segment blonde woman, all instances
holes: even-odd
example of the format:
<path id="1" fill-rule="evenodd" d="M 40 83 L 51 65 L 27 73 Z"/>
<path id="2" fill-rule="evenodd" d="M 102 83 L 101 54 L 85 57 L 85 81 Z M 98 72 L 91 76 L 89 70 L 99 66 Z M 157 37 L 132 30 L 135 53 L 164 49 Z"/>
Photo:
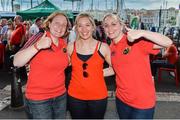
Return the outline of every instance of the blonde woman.
<path id="1" fill-rule="evenodd" d="M 171 45 L 172 41 L 167 37 L 157 33 L 141 30 L 132 30 L 125 27 L 118 15 L 109 13 L 103 19 L 103 24 L 105 32 L 112 41 L 111 48 L 111 55 L 112 65 L 116 74 L 116 105 L 118 114 L 120 119 L 152 119 L 153 117 L 155 105 L 156 98 L 155 93 L 154 82 L 152 78 L 150 67 L 149 54 L 156 54 L 160 51 L 158 49 L 162 47 L 167 47 Z"/>
<path id="2" fill-rule="evenodd" d="M 70 43 L 68 46 L 68 52 L 71 59 L 72 69 L 71 80 L 68 89 L 68 104 L 71 115 L 73 119 L 92 119 L 94 118 L 99 119 L 103 119 L 106 110 L 107 102 L 107 90 L 103 74 L 103 65 L 104 61 L 107 61 L 111 66 L 110 55 L 110 50 L 107 44 L 98 41 L 94 39 L 93 39 L 92 35 L 95 29 L 95 24 L 93 19 L 89 14 L 85 13 L 81 13 L 76 17 L 75 24 L 75 28 L 77 35 L 77 37 L 74 43 Z"/>

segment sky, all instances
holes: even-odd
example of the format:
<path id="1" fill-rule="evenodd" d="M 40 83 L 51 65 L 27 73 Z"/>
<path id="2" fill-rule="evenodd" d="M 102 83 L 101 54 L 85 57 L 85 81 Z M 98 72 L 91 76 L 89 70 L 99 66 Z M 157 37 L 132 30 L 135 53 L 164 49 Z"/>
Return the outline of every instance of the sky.
<path id="1" fill-rule="evenodd" d="M 166 3 L 167 1 L 167 8 L 172 7 L 176 8 L 177 9 L 178 9 L 180 2 L 180 0 L 125 0 L 126 1 L 125 4 L 126 2 L 126 7 L 129 8 L 142 9 L 140 8 L 151 9 L 159 9 L 160 7 L 161 6 L 165 8 L 166 8 Z M 164 2 L 162 1 L 166 1 Z"/>
<path id="2" fill-rule="evenodd" d="M 123 0 L 125 1 L 123 7 L 123 8 L 138 9 L 143 9 L 141 8 L 148 9 L 159 9 L 161 5 L 163 7 L 161 8 L 166 8 L 173 7 L 177 9 L 178 9 L 180 2 L 180 0 Z M 77 4 L 79 4 L 84 7 L 80 7 L 79 9 L 84 10 L 91 9 L 92 1 L 93 1 L 93 9 L 98 9 L 98 8 L 102 10 L 111 9 L 116 9 L 116 0 L 87 0 L 83 0 L 83 2 L 74 2 L 74 10 L 78 10 Z M 66 9 L 72 9 L 72 3 L 68 1 L 60 0 L 48 0 L 50 1 L 58 7 L 63 10 Z M 15 4 L 17 3 L 23 6 L 21 9 L 22 10 L 24 10 L 30 8 L 30 0 L 15 0 Z M 11 9 L 10 5 L 11 6 L 10 2 L 11 0 L 0 0 L 1 1 L 6 1 L 2 3 L 6 5 L 5 6 L 4 11 L 10 11 Z M 42 2 L 44 0 L 33 0 L 33 6 L 36 6 L 37 4 Z M 2 11 L 2 7 L 1 6 L 2 2 L 0 2 L 0 11 Z M 9 1 L 9 3 L 7 2 Z M 107 3 L 105 2 L 107 1 Z"/>

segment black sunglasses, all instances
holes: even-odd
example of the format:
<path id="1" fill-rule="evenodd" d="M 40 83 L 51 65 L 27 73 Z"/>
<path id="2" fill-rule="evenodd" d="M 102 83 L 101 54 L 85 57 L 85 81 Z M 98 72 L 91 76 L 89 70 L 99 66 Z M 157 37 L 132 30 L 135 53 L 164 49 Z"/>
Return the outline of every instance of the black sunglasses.
<path id="1" fill-rule="evenodd" d="M 83 71 L 83 77 L 87 78 L 88 77 L 88 73 L 85 71 L 87 68 L 88 64 L 87 63 L 83 63 L 82 65 Z"/>

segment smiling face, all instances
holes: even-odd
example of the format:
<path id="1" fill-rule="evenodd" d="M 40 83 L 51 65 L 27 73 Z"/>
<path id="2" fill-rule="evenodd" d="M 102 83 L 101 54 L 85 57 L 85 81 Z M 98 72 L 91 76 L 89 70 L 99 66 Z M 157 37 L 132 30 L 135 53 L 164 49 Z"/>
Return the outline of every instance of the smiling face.
<path id="1" fill-rule="evenodd" d="M 86 40 L 91 39 L 93 39 L 92 36 L 93 33 L 96 28 L 96 27 L 93 17 L 87 13 L 83 13 L 79 14 L 76 18 L 75 23 L 75 27 L 77 35 L 77 38 L 80 39 Z"/>
<path id="2" fill-rule="evenodd" d="M 120 36 L 122 33 L 122 27 L 123 27 L 120 22 L 120 21 L 116 16 L 110 15 L 108 16 L 106 16 L 103 21 L 103 25 L 106 35 L 111 39 L 116 41 L 117 40 L 122 36 Z"/>
<path id="3" fill-rule="evenodd" d="M 76 29 L 80 38 L 85 40 L 88 39 L 92 38 L 92 34 L 94 30 L 93 26 L 89 19 L 86 17 L 82 17 L 81 19 L 80 17 L 77 23 Z"/>
<path id="4" fill-rule="evenodd" d="M 68 22 L 67 21 L 66 17 L 62 15 L 58 15 L 53 18 L 51 23 L 49 23 L 49 28 L 51 35 L 58 38 L 64 36 L 64 35 L 66 31 Z"/>

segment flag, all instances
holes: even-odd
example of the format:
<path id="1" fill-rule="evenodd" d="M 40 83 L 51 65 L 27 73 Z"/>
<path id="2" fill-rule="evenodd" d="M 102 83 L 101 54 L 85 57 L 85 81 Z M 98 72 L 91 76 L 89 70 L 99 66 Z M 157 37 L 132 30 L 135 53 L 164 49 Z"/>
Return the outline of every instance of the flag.
<path id="1" fill-rule="evenodd" d="M 138 29 L 139 21 L 138 17 L 137 16 L 133 16 L 132 14 L 131 18 L 130 25 L 132 29 Z"/>

